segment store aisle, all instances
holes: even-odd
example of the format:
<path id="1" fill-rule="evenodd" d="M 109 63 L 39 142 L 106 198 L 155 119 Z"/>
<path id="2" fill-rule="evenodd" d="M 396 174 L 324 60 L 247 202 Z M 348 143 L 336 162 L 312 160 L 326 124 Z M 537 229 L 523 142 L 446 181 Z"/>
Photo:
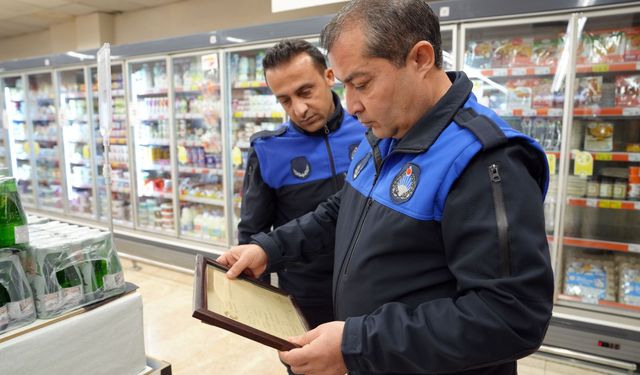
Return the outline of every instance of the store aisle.
<path id="1" fill-rule="evenodd" d="M 143 298 L 145 343 L 147 355 L 172 363 L 173 375 L 250 375 L 285 375 L 284 367 L 280 363 L 275 350 L 215 327 L 206 325 L 191 317 L 192 303 L 193 276 L 141 263 L 138 263 L 138 269 L 134 269 L 132 261 L 122 259 L 126 280 L 137 285 Z M 590 375 L 603 374 L 565 364 L 552 362 L 533 356 L 520 361 L 518 369 L 520 375 L 567 375 L 571 374 Z"/>

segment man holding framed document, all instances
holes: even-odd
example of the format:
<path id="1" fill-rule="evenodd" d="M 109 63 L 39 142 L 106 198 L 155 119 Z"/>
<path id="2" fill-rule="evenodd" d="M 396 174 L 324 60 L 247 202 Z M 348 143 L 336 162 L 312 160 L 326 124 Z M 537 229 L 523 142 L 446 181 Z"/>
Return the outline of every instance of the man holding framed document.
<path id="1" fill-rule="evenodd" d="M 543 203 L 549 179 L 545 153 L 536 141 L 514 130 L 492 110 L 479 104 L 472 92 L 473 85 L 464 72 L 443 71 L 439 20 L 425 0 L 351 0 L 324 28 L 321 39 L 337 78 L 345 84 L 347 107 L 370 131 L 355 153 L 343 189 L 313 211 L 268 233 L 252 236 L 252 244 L 235 247 L 217 259 L 231 269 L 226 274 L 233 279 L 243 272 L 255 276 L 321 255 L 326 244 L 335 243 L 333 278 L 334 320 L 290 340 L 301 347 L 279 353 L 282 361 L 290 365 L 293 373 L 311 375 L 426 374 L 442 373 L 496 375 L 517 374 L 516 360 L 534 352 L 541 343 L 551 316 L 553 296 L 553 276 L 545 230 Z"/>

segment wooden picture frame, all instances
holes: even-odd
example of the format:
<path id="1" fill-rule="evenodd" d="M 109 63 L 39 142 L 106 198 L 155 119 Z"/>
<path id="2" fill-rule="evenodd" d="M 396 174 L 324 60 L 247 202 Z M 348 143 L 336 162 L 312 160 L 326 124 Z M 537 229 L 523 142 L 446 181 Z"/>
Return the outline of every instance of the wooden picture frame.
<path id="1" fill-rule="evenodd" d="M 299 336 L 308 330 L 308 325 L 292 296 L 277 288 L 245 275 L 241 275 L 235 280 L 231 280 L 226 277 L 228 268 L 207 257 L 196 255 L 196 270 L 194 292 L 194 307 L 192 316 L 207 324 L 213 325 L 282 351 L 286 351 L 300 347 L 286 340 L 288 337 Z"/>

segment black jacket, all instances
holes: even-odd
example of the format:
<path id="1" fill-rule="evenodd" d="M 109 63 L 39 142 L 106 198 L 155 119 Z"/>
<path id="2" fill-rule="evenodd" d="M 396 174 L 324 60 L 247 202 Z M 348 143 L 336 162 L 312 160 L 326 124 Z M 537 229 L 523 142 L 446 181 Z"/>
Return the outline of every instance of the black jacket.
<path id="1" fill-rule="evenodd" d="M 256 235 L 253 240 L 267 251 L 270 269 L 276 269 L 295 260 L 313 258 L 335 241 L 334 302 L 336 319 L 346 320 L 342 344 L 343 357 L 351 374 L 432 374 L 436 373 L 515 374 L 516 360 L 534 352 L 542 342 L 552 310 L 553 279 L 543 217 L 543 201 L 548 181 L 548 170 L 544 153 L 534 141 L 512 129 L 492 111 L 478 104 L 471 91 L 472 85 L 464 73 L 449 73 L 453 85 L 443 98 L 399 141 L 391 139 L 377 140 L 369 134 L 359 147 L 348 173 L 345 187 L 316 210 L 281 227 L 267 235 Z"/>
<path id="2" fill-rule="evenodd" d="M 265 131 L 254 134 L 251 139 L 251 144 L 243 187 L 243 200 L 241 208 L 241 220 L 238 226 L 238 244 L 250 243 L 252 234 L 266 232 L 315 209 L 322 202 L 341 189 L 344 183 L 344 177 L 356 148 L 364 137 L 365 128 L 342 108 L 338 96 L 333 93 L 335 110 L 324 128 L 314 133 L 307 133 L 291 121 L 274 131 Z M 333 261 L 333 244 L 324 251 L 326 255 L 316 258 L 311 264 L 305 260 L 297 264 L 292 264 L 278 273 L 280 287 L 295 297 L 301 305 L 331 305 L 331 284 Z"/>

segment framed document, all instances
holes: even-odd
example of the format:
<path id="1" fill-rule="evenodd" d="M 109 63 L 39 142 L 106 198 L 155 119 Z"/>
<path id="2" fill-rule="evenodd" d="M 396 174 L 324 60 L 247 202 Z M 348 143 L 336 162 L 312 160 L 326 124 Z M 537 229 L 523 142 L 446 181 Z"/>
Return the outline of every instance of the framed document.
<path id="1" fill-rule="evenodd" d="M 193 316 L 205 323 L 219 327 L 282 351 L 286 351 L 299 346 L 287 341 L 287 337 L 300 336 L 308 330 L 308 325 L 292 297 L 281 290 L 255 279 L 242 275 L 233 280 L 228 279 L 226 275 L 228 268 L 209 258 L 198 255 L 196 259 L 196 274 L 194 292 L 194 307 Z"/>

